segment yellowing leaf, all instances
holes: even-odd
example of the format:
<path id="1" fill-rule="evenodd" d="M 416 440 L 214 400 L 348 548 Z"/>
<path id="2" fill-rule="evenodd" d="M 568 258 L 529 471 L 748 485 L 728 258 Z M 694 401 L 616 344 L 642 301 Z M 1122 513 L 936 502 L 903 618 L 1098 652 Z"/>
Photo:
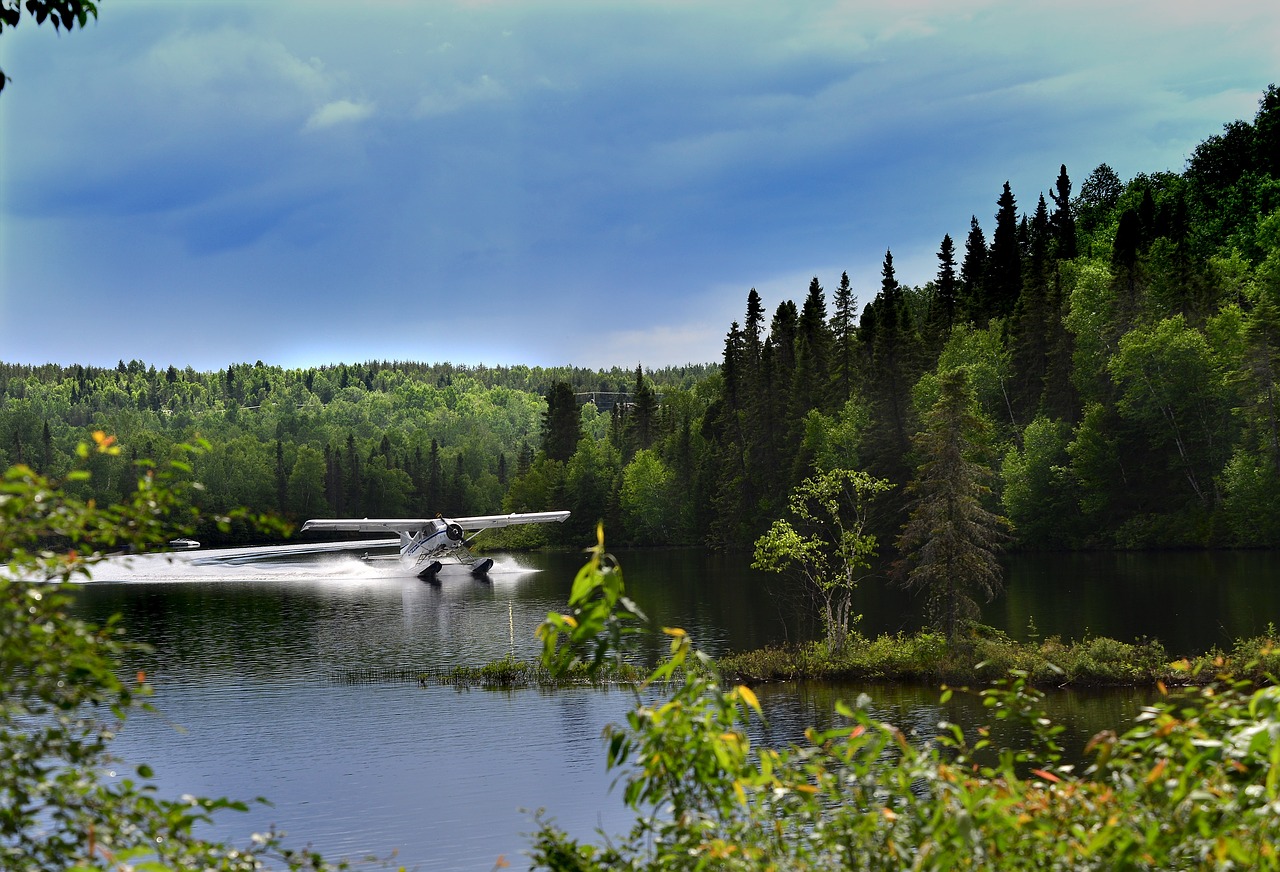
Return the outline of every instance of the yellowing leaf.
<path id="1" fill-rule="evenodd" d="M 672 628 L 665 627 L 661 630 L 665 634 L 677 638 L 683 638 L 687 635 L 686 631 L 680 628 Z"/>
<path id="2" fill-rule="evenodd" d="M 745 685 L 739 685 L 736 690 L 743 700 L 753 709 L 762 715 L 762 710 L 757 697 L 753 691 Z"/>

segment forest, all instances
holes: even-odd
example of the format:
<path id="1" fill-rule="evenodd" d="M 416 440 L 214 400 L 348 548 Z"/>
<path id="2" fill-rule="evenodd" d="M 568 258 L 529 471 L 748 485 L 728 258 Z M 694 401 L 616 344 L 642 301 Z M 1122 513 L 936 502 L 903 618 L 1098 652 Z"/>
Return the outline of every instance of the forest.
<path id="1" fill-rule="evenodd" d="M 703 544 L 747 548 L 786 510 L 788 494 L 808 476 L 838 469 L 861 469 L 894 485 L 878 502 L 872 530 L 893 537 L 907 518 L 909 484 L 923 463 L 916 437 L 953 371 L 965 371 L 979 433 L 967 459 L 991 471 L 990 509 L 1011 520 L 1013 544 L 1025 548 L 1262 547 L 1280 543 L 1280 93 L 1274 84 L 1262 94 L 1254 120 L 1235 120 L 1197 145 L 1182 172 L 1141 173 L 1126 181 L 1104 163 L 1075 184 L 1064 165 L 1045 193 L 1021 203 L 1005 182 L 990 219 L 975 214 L 966 231 L 939 241 L 936 277 L 918 287 L 899 282 L 887 250 L 880 285 L 862 309 L 846 273 L 829 296 L 815 277 L 800 301 L 783 300 L 770 312 L 754 288 L 747 293 L 742 321 L 729 325 L 720 362 L 659 369 L 496 367 L 376 361 L 301 369 L 239 362 L 213 373 L 121 361 L 116 367 L 0 364 L 0 468 L 21 462 L 54 477 L 70 468 L 74 446 L 98 429 L 116 435 L 123 452 L 93 456 L 92 479 L 69 484 L 79 496 L 118 501 L 137 487 L 139 459 L 169 459 L 178 445 L 203 438 L 211 447 L 194 461 L 203 510 L 215 514 L 239 505 L 298 521 L 317 516 L 435 516 L 565 508 L 574 512 L 569 524 L 518 531 L 505 545 L 579 545 L 602 519 L 614 544 Z"/>

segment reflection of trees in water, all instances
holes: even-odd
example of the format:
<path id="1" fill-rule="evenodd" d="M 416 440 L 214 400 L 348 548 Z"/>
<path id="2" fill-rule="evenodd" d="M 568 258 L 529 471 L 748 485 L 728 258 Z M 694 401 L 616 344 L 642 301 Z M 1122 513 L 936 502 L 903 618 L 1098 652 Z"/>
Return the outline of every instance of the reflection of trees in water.
<path id="1" fill-rule="evenodd" d="M 972 743 L 978 739 L 977 728 L 989 726 L 994 746 L 1020 747 L 1028 742 L 1031 734 L 1014 724 L 994 720 L 978 694 L 979 687 L 970 693 L 956 691 L 947 703 L 940 703 L 940 688 L 921 685 L 834 685 L 810 683 L 787 683 L 756 688 L 769 725 L 753 738 L 773 746 L 803 742 L 805 728 L 830 729 L 845 723 L 835 712 L 836 701 L 843 700 L 852 706 L 861 693 L 868 695 L 873 718 L 899 727 L 912 741 L 927 741 L 937 736 L 940 721 L 958 724 Z M 1045 695 L 1044 708 L 1050 718 L 1066 728 L 1059 738 L 1067 762 L 1082 762 L 1084 746 L 1100 731 L 1109 729 L 1121 732 L 1129 727 L 1142 706 L 1154 699 L 1155 690 L 1123 688 L 1100 690 L 1051 690 Z"/>

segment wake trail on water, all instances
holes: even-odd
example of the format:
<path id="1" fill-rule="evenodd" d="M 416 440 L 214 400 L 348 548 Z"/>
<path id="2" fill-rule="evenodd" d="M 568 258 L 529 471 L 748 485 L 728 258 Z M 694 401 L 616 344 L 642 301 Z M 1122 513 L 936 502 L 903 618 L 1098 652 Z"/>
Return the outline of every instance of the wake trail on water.
<path id="1" fill-rule="evenodd" d="M 365 561 L 359 553 L 290 556 L 286 553 L 269 559 L 241 559 L 233 548 L 208 551 L 113 556 L 95 565 L 90 583 L 202 583 L 225 582 L 310 582 L 357 583 L 381 580 L 418 581 L 412 571 L 404 569 L 394 560 Z M 494 564 L 488 573 L 489 579 L 496 583 L 539 572 L 537 568 L 525 567 L 511 555 L 493 555 Z"/>

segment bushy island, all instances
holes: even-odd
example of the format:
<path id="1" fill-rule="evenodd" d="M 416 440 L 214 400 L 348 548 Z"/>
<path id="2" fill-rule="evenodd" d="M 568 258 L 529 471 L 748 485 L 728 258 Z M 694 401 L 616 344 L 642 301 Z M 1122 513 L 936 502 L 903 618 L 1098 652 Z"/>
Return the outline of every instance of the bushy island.
<path id="1" fill-rule="evenodd" d="M 1237 641 L 1229 650 L 1214 649 L 1191 656 L 1171 658 L 1161 643 L 1154 640 L 1127 643 L 1103 636 L 1067 642 L 1057 637 L 1022 643 L 993 628 L 974 626 L 965 637 L 952 641 L 936 631 L 865 638 L 855 635 L 838 655 L 833 655 L 821 641 L 765 648 L 721 656 L 714 664 L 725 680 L 753 685 L 772 682 L 811 681 L 844 684 L 906 683 L 920 685 L 984 685 L 1016 672 L 1029 684 L 1047 691 L 1064 688 L 1205 686 L 1225 674 L 1257 686 L 1271 685 L 1280 673 L 1280 647 L 1272 627 L 1266 635 Z M 593 673 L 581 668 L 557 676 L 539 663 L 507 657 L 479 666 L 458 666 L 446 672 L 421 674 L 420 682 L 487 688 L 549 687 L 571 685 L 637 684 L 648 675 L 641 666 L 623 662 Z"/>

